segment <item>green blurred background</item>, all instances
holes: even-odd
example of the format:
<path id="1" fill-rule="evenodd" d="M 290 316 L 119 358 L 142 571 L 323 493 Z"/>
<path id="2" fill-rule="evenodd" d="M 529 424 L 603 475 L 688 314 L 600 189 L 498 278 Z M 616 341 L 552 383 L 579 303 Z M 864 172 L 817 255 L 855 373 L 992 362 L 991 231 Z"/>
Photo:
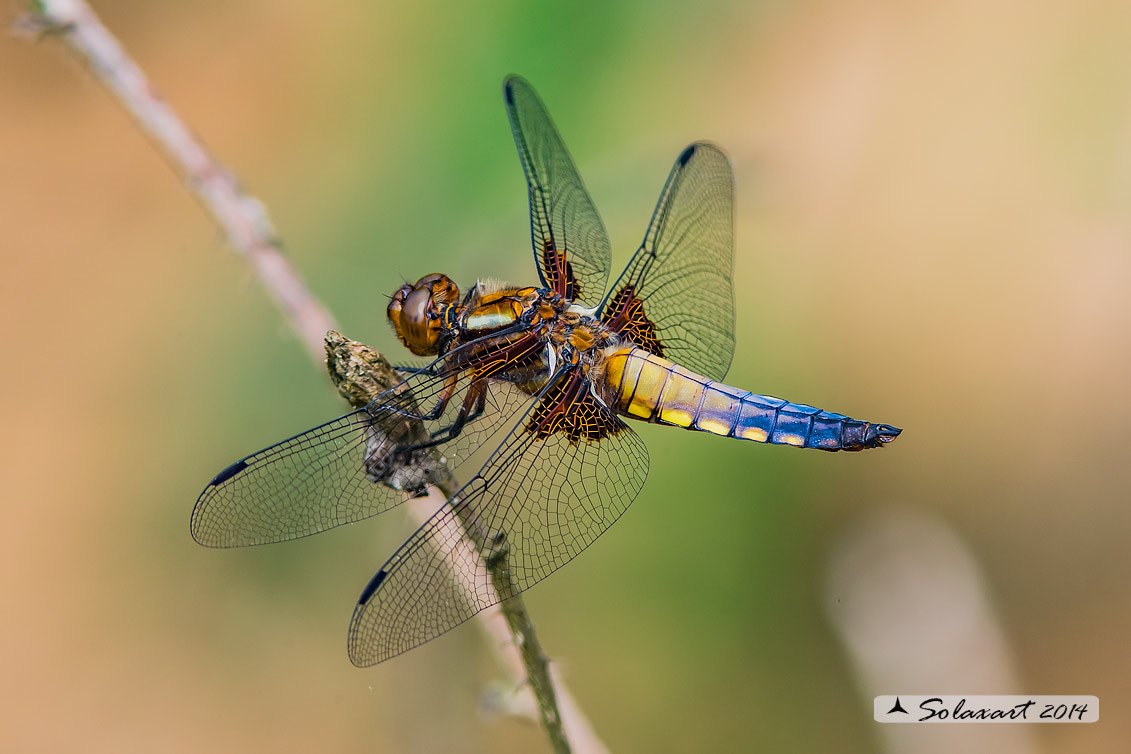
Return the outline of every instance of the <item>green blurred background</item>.
<path id="1" fill-rule="evenodd" d="M 1128 562 L 1131 285 L 1131 5 L 1101 0 L 915 3 L 855 2 L 362 4 L 245 1 L 180 4 L 98 2 L 97 10 L 194 130 L 268 207 L 292 259 L 350 336 L 398 353 L 384 318 L 385 298 L 403 279 L 441 270 L 466 285 L 480 275 L 534 283 L 523 181 L 502 106 L 501 78 L 512 71 L 529 78 L 548 105 L 610 230 L 617 270 L 638 243 L 672 160 L 689 141 L 708 137 L 728 150 L 737 174 L 737 352 L 728 383 L 904 427 L 906 435 L 884 452 L 828 455 L 641 427 L 652 454 L 650 480 L 630 513 L 579 560 L 528 594 L 542 641 L 612 751 L 875 751 L 886 745 L 825 606 L 837 543 L 878 508 L 917 512 L 952 526 L 977 562 L 1022 693 L 1097 694 L 1106 706 L 1097 726 L 1044 726 L 1031 744 L 1043 752 L 1118 750 L 1131 736 L 1131 569 Z M 127 117 L 57 42 L 6 39 L 0 47 L 0 208 L 4 215 L 0 299 L 3 496 L 0 745 L 7 751 L 546 751 L 536 725 L 481 713 L 483 687 L 500 676 L 480 633 L 469 626 L 375 669 L 355 670 L 345 654 L 346 626 L 359 590 L 411 529 L 400 512 L 293 544 L 210 552 L 190 540 L 187 518 L 200 488 L 230 460 L 339 414 L 344 405 L 286 327 L 248 268 Z M 1001 691 L 912 687 L 885 692 Z"/>

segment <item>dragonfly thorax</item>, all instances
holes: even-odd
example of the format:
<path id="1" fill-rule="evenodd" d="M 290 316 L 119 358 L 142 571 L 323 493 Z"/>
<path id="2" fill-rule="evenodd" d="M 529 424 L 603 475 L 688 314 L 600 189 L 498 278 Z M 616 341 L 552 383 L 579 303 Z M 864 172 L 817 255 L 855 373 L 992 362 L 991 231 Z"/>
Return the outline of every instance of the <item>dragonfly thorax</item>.
<path id="1" fill-rule="evenodd" d="M 580 365 L 586 372 L 600 361 L 604 352 L 610 348 L 620 347 L 620 336 L 598 319 L 587 313 L 582 313 L 572 308 L 560 314 L 555 320 L 549 334 L 549 344 L 555 350 L 559 363 Z"/>
<path id="2" fill-rule="evenodd" d="M 480 281 L 470 290 L 456 319 L 460 339 L 466 341 L 521 327 L 536 328 L 555 317 L 562 307 L 560 297 L 532 287 L 516 287 L 493 281 Z"/>
<path id="3" fill-rule="evenodd" d="M 415 334 L 405 325 L 410 303 L 425 299 L 424 316 L 434 310 L 439 316 L 427 321 L 441 323 L 435 336 L 428 330 L 426 345 L 439 344 L 438 354 L 451 354 L 451 367 L 476 369 L 480 376 L 510 382 L 531 395 L 540 390 L 557 370 L 571 365 L 599 385 L 607 355 L 622 347 L 620 335 L 594 315 L 594 311 L 574 304 L 553 290 L 531 287 L 518 287 L 494 281 L 480 281 L 470 289 L 459 305 L 449 304 L 449 288 L 434 276 L 427 276 L 405 295 L 401 311 L 389 314 L 396 328 L 398 315 L 402 324 L 397 333 Z M 480 367 L 485 361 L 491 364 L 489 368 Z"/>

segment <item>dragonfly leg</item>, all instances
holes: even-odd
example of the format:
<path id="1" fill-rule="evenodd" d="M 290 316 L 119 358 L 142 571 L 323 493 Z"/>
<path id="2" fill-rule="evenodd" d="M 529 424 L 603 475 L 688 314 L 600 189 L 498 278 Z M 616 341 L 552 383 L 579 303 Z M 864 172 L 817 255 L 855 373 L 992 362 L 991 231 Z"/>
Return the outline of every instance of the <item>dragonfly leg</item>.
<path id="1" fill-rule="evenodd" d="M 407 455 L 417 451 L 440 445 L 456 438 L 468 421 L 473 421 L 484 413 L 487 394 L 487 384 L 485 380 L 473 381 L 452 423 L 446 427 L 432 433 L 429 441 L 417 444 L 400 449 L 399 453 Z M 450 396 L 446 396 L 439 409 L 440 413 Z M 438 418 L 434 416 L 428 418 Z"/>
<path id="2" fill-rule="evenodd" d="M 453 423 L 447 427 L 432 433 L 432 440 L 446 441 L 459 435 L 464 425 L 479 418 L 484 413 L 487 391 L 485 382 L 475 382 L 471 387 Z"/>
<path id="3" fill-rule="evenodd" d="M 433 421 L 440 418 L 454 394 L 457 387 L 459 377 L 458 373 L 452 373 L 447 377 L 444 388 L 440 393 L 435 408 L 426 414 L 412 417 L 423 421 Z"/>

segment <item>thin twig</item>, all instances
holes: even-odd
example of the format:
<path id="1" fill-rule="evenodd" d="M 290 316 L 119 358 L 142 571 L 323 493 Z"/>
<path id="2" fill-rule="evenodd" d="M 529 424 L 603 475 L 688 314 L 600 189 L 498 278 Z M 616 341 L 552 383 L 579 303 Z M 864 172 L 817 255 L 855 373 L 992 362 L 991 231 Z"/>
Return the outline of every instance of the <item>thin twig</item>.
<path id="1" fill-rule="evenodd" d="M 453 498 L 460 488 L 436 453 L 435 458 L 415 461 L 417 472 L 424 471 L 435 487 L 452 505 L 459 523 L 441 537 L 443 541 L 460 540 L 469 552 L 499 553 L 483 559 L 495 595 L 513 595 L 499 604 L 503 620 L 490 620 L 503 637 L 512 638 L 520 650 L 522 667 L 516 668 L 516 677 L 521 677 L 524 670 L 539 711 L 539 715 L 556 752 L 570 752 L 570 744 L 565 731 L 569 729 L 574 739 L 588 742 L 577 751 L 605 751 L 594 732 L 560 682 L 553 678 L 550 667 L 510 571 L 508 556 L 484 539 L 483 526 L 477 525 L 471 510 Z M 332 330 L 325 336 L 326 362 L 329 373 L 340 394 L 355 408 L 363 407 L 401 382 L 401 375 L 372 347 L 346 338 Z M 469 604 L 477 602 L 474 578 L 456 580 L 467 592 Z M 564 716 L 559 710 L 559 695 L 562 707 L 568 711 Z"/>
<path id="2" fill-rule="evenodd" d="M 324 335 L 335 327 L 334 319 L 324 305 L 313 296 L 287 258 L 283 255 L 264 203 L 242 191 L 232 173 L 212 156 L 150 84 L 146 76 L 86 3 L 79 0 L 39 0 L 17 26 L 20 32 L 56 36 L 83 61 L 97 80 L 105 86 L 159 149 L 226 234 L 230 245 L 248 258 L 263 285 L 311 356 L 321 364 L 324 354 Z M 529 679 L 544 724 L 556 752 L 569 752 L 571 740 L 576 751 L 602 752 L 606 750 L 563 683 L 551 671 L 520 597 L 512 597 L 501 606 L 487 611 L 477 623 L 485 631 L 490 646 L 518 688 L 520 679 Z"/>
<path id="3" fill-rule="evenodd" d="M 25 31 L 37 28 L 43 33 L 58 36 L 88 67 L 93 75 L 110 91 L 162 153 L 226 233 L 231 246 L 249 259 L 258 277 L 312 356 L 321 361 L 323 334 L 335 324 L 325 307 L 309 292 L 298 273 L 283 255 L 263 203 L 240 190 L 236 178 L 204 148 L 184 123 L 154 89 L 143 72 L 85 2 L 74 0 L 43 0 L 37 4 L 38 12 L 19 28 Z"/>

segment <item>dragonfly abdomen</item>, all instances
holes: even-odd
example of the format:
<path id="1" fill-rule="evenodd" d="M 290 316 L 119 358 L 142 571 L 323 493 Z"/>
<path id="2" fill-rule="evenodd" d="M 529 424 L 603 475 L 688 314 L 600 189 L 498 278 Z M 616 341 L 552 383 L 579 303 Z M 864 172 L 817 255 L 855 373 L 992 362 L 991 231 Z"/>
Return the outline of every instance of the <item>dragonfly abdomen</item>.
<path id="1" fill-rule="evenodd" d="M 711 380 L 665 359 L 638 348 L 626 348 L 615 353 L 607 359 L 605 378 L 614 391 L 619 412 L 631 418 L 759 442 L 836 451 L 879 447 L 897 437 L 902 430 L 888 425 L 866 422 L 806 405 L 740 390 Z"/>

